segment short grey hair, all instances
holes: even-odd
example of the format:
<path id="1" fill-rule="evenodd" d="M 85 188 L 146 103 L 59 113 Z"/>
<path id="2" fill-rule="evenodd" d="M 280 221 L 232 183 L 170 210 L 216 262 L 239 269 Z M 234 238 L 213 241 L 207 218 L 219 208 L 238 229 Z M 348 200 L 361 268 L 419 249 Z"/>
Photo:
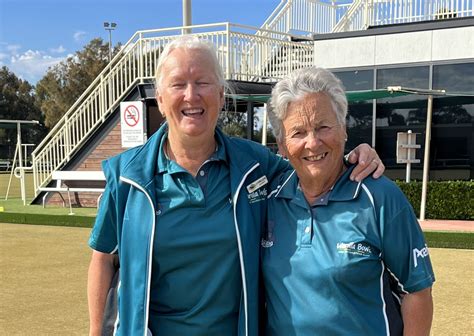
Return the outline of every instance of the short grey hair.
<path id="1" fill-rule="evenodd" d="M 272 91 L 268 112 L 270 122 L 275 136 L 279 143 L 283 140 L 282 127 L 282 123 L 287 115 L 288 104 L 300 99 L 309 94 L 316 93 L 326 93 L 330 98 L 332 102 L 334 112 L 340 125 L 345 126 L 348 106 L 347 100 L 342 82 L 332 73 L 328 70 L 317 67 L 310 67 L 297 70 L 281 80 L 276 84 Z"/>
<path id="2" fill-rule="evenodd" d="M 224 76 L 222 68 L 219 63 L 214 45 L 210 42 L 193 35 L 181 35 L 166 45 L 161 54 L 158 61 L 155 74 L 155 89 L 159 89 L 162 81 L 162 69 L 164 64 L 172 51 L 176 49 L 199 50 L 208 54 L 213 64 L 214 72 L 219 84 L 225 87 L 227 86 Z"/>

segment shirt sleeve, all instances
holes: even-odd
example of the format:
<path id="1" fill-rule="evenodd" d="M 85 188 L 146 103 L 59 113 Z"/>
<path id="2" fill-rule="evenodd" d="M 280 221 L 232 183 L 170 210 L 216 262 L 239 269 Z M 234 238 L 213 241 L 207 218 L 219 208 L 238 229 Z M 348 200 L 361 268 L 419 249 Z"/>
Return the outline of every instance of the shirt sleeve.
<path id="1" fill-rule="evenodd" d="M 382 229 L 383 243 L 382 257 L 388 270 L 395 278 L 398 282 L 399 290 L 406 293 L 416 292 L 426 288 L 431 287 L 435 280 L 428 249 L 423 233 L 415 215 L 408 201 L 405 199 L 401 208 L 394 216 L 388 219 Z M 386 208 L 385 211 L 390 211 Z"/>
<path id="2" fill-rule="evenodd" d="M 289 169 L 292 169 L 288 161 L 284 159 L 280 156 L 273 153 L 267 148 L 262 148 L 264 149 L 262 150 L 266 152 L 266 175 L 269 180 L 272 181 L 274 177 L 278 176 L 279 175 Z"/>
<path id="3" fill-rule="evenodd" d="M 107 168 L 105 163 L 103 168 L 107 178 L 107 183 L 103 194 L 100 201 L 99 207 L 94 226 L 91 232 L 88 243 L 91 248 L 97 251 L 105 253 L 112 253 L 116 251 L 117 247 L 117 228 L 116 203 L 114 198 L 115 190 L 113 178 L 107 175 Z"/>

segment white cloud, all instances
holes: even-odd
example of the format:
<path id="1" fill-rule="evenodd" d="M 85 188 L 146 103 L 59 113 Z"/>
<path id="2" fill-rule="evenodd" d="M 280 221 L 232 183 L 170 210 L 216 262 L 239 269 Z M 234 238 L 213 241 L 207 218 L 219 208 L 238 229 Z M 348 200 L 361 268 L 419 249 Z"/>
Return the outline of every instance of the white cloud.
<path id="1" fill-rule="evenodd" d="M 86 35 L 86 32 L 82 31 L 76 31 L 73 35 L 74 40 L 77 42 L 82 42 L 84 39 Z"/>
<path id="2" fill-rule="evenodd" d="M 29 50 L 21 54 L 17 54 L 11 56 L 9 64 L 7 64 L 8 68 L 19 77 L 26 80 L 32 84 L 36 84 L 37 81 L 43 77 L 48 69 L 53 66 L 65 59 L 65 56 L 59 57 L 54 57 L 47 54 L 41 51 L 35 50 Z"/>
<path id="3" fill-rule="evenodd" d="M 21 46 L 19 45 L 7 45 L 6 48 L 7 51 L 13 54 L 19 53 L 18 52 L 21 48 Z"/>
<path id="4" fill-rule="evenodd" d="M 61 44 L 59 47 L 55 48 L 50 48 L 49 51 L 53 53 L 57 53 L 60 54 L 65 52 L 66 50 Z"/>

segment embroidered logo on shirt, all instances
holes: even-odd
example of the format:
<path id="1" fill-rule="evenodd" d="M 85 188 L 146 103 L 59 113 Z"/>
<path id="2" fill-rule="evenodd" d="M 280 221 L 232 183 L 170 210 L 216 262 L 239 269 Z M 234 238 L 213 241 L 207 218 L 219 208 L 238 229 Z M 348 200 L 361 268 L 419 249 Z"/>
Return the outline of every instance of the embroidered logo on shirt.
<path id="1" fill-rule="evenodd" d="M 265 188 L 258 190 L 248 194 L 247 196 L 250 204 L 261 201 L 266 200 L 267 196 L 268 193 L 266 188 Z"/>
<path id="2" fill-rule="evenodd" d="M 430 255 L 429 254 L 429 253 L 427 245 L 425 243 L 425 246 L 420 250 L 419 250 L 416 248 L 413 249 L 413 253 L 414 267 L 416 268 L 418 265 L 418 258 L 424 258 Z"/>
<path id="3" fill-rule="evenodd" d="M 368 256 L 372 254 L 372 250 L 371 246 L 366 243 L 362 242 L 357 243 L 355 242 L 350 242 L 346 243 L 342 242 L 338 242 L 340 243 L 337 243 L 337 249 L 338 253 L 347 254 L 360 255 L 364 256 Z"/>

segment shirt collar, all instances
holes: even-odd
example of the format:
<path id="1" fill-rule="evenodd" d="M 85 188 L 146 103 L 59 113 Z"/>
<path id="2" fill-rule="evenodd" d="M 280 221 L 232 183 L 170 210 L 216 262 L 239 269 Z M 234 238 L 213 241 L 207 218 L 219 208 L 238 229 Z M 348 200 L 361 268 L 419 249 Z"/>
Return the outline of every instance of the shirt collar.
<path id="1" fill-rule="evenodd" d="M 165 150 L 165 146 L 168 136 L 168 132 L 166 132 L 161 139 L 159 147 L 159 151 L 157 161 L 157 172 L 162 173 L 166 172 L 170 174 L 180 172 L 185 172 L 185 170 L 181 167 L 174 161 L 170 160 L 167 156 Z M 216 145 L 216 151 L 212 153 L 210 157 L 205 161 L 222 161 L 227 164 L 226 152 L 225 147 L 223 143 L 222 135 L 217 132 L 215 133 Z"/>
<path id="2" fill-rule="evenodd" d="M 350 175 L 355 166 L 350 166 L 336 182 L 333 188 L 328 192 L 329 196 L 327 199 L 327 193 L 323 195 L 326 200 L 320 204 L 318 203 L 315 205 L 325 205 L 329 202 L 334 201 L 345 201 L 354 199 L 358 197 L 361 187 L 362 182 L 350 181 Z M 276 192 L 275 197 L 280 198 L 295 199 L 299 199 L 303 193 L 299 188 L 299 178 L 294 170 L 278 187 L 279 190 Z"/>

